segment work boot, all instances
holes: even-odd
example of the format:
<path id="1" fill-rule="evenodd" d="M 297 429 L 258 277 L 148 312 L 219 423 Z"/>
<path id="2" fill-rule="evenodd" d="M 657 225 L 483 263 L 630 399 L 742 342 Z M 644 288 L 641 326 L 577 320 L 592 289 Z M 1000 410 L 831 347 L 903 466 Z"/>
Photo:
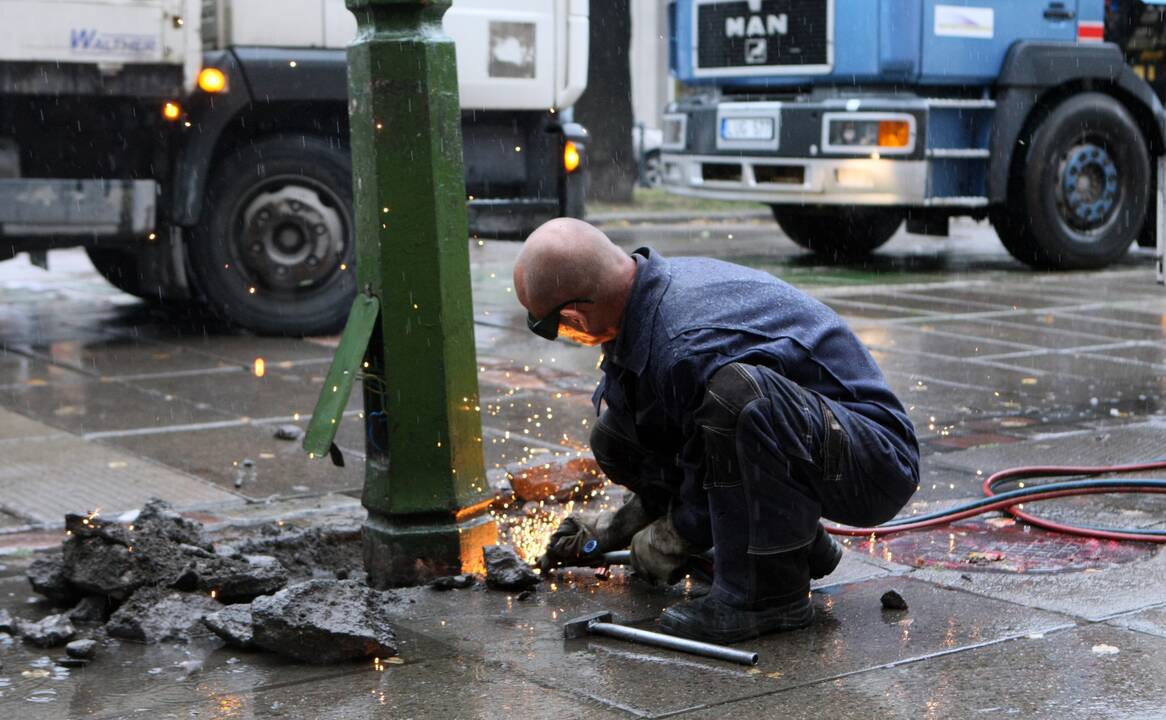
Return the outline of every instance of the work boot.
<path id="1" fill-rule="evenodd" d="M 764 556 L 747 555 L 739 565 L 748 566 L 743 577 L 722 577 L 723 567 L 717 567 L 718 581 L 709 595 L 666 608 L 657 622 L 662 630 L 669 634 L 713 643 L 732 643 L 754 638 L 762 634 L 803 628 L 812 623 L 814 612 L 809 597 L 809 568 L 810 546 L 805 546 L 794 551 Z M 747 599 L 743 602 L 734 597 L 734 593 Z"/>
<path id="2" fill-rule="evenodd" d="M 809 626 L 813 622 L 814 612 L 808 593 L 781 605 L 753 610 L 735 608 L 711 596 L 706 596 L 666 608 L 657 622 L 662 631 L 671 635 L 712 643 L 729 644 L 755 638 L 761 635 L 776 632 L 800 629 Z"/>
<path id="3" fill-rule="evenodd" d="M 818 523 L 816 534 L 810 547 L 809 568 L 811 579 L 819 579 L 831 574 L 841 561 L 843 551 L 842 547 L 825 529 L 822 524 Z"/>

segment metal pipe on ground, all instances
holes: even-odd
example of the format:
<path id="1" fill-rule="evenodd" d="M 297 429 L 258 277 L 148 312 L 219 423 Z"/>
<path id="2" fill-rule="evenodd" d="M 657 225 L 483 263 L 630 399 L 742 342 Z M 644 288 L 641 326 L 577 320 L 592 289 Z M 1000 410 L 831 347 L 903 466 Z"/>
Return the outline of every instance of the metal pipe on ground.
<path id="1" fill-rule="evenodd" d="M 644 645 L 664 648 L 750 666 L 757 665 L 759 655 L 755 652 L 736 650 L 731 648 L 620 625 L 613 622 L 613 614 L 609 611 L 600 611 L 568 621 L 564 626 L 564 638 L 575 639 L 593 635 L 607 636 Z"/>

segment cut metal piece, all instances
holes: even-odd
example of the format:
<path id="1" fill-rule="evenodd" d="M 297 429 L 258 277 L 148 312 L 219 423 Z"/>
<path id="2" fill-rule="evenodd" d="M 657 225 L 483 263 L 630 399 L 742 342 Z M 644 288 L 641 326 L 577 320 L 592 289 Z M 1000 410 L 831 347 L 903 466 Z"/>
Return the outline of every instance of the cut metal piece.
<path id="1" fill-rule="evenodd" d="M 369 342 L 379 314 L 380 301 L 373 295 L 361 292 L 355 299 L 338 347 L 304 437 L 303 448 L 313 457 L 332 456 L 334 463 L 333 442 L 354 384 L 362 365 Z"/>

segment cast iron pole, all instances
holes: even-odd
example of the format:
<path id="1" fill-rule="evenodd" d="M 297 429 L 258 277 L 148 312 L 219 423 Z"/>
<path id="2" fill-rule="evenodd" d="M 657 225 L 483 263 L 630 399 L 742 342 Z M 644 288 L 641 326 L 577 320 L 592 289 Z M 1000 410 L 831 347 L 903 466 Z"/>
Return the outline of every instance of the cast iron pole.
<path id="1" fill-rule="evenodd" d="M 379 297 L 381 313 L 365 358 L 364 389 L 367 457 L 363 504 L 369 512 L 363 529 L 364 559 L 371 584 L 380 587 L 413 584 L 481 565 L 481 547 L 496 542 L 496 527 L 488 512 L 490 498 L 484 470 L 473 326 L 460 114 L 454 46 L 440 26 L 449 1 L 347 0 L 359 23 L 359 35 L 348 48 L 349 100 L 359 280 L 365 294 Z"/>

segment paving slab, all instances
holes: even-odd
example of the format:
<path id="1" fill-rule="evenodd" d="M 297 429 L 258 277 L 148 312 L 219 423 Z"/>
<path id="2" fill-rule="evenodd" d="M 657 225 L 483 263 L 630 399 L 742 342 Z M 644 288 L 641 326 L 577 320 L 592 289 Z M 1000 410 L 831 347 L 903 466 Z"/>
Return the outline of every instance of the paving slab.
<path id="1" fill-rule="evenodd" d="M 823 298 L 823 302 L 849 322 L 860 320 L 885 320 L 927 317 L 932 314 L 922 310 L 904 309 L 876 304 L 865 304 L 841 298 Z"/>
<path id="2" fill-rule="evenodd" d="M 1016 352 L 1028 348 L 1015 343 L 1003 343 L 980 337 L 962 335 L 947 331 L 937 332 L 933 329 L 927 330 L 912 326 L 877 327 L 865 326 L 855 330 L 857 335 L 868 347 L 902 352 L 944 356 L 960 359 Z"/>
<path id="3" fill-rule="evenodd" d="M 73 370 L 55 365 L 34 355 L 16 352 L 10 349 L 0 350 L 0 388 L 34 386 L 50 384 L 74 384 L 86 381 L 87 376 Z"/>
<path id="4" fill-rule="evenodd" d="M 1161 374 L 1150 367 L 1121 362 L 1120 358 L 1108 358 L 1101 355 L 1071 350 L 1016 356 L 1009 355 L 980 359 L 970 359 L 971 364 L 990 362 L 996 366 L 1011 366 L 1022 372 L 1035 371 L 1050 376 L 1053 381 L 1062 380 L 1084 381 L 1084 386 L 1095 388 L 1098 393 L 1112 392 L 1116 389 L 1136 393 L 1155 390 Z"/>
<path id="5" fill-rule="evenodd" d="M 336 467 L 327 459 L 309 459 L 298 441 L 284 441 L 273 438 L 273 427 L 241 425 L 236 427 L 216 428 L 170 433 L 139 434 L 105 438 L 103 442 L 122 450 L 202 479 L 226 491 L 254 500 L 266 499 L 270 497 L 359 490 L 364 482 L 364 463 L 360 458 L 350 457 L 343 468 Z M 350 424 L 359 424 L 354 418 Z"/>
<path id="6" fill-rule="evenodd" d="M 939 584 L 1033 608 L 1038 608 L 1095 621 L 1161 604 L 1166 596 L 1166 553 L 1161 552 L 1159 547 L 1145 560 L 1076 572 L 1042 574 L 1007 572 L 964 573 L 958 570 L 946 570 L 930 567 L 917 569 L 911 577 L 927 582 Z"/>
<path id="7" fill-rule="evenodd" d="M 328 365 L 324 363 L 283 367 L 275 363 L 266 367 L 262 378 L 250 371 L 243 371 L 196 377 L 147 378 L 131 381 L 135 387 L 166 397 L 175 397 L 201 409 L 209 409 L 227 416 L 258 418 L 290 417 L 296 414 L 309 418 L 318 399 Z M 353 392 L 349 399 L 348 408 L 358 410 L 364 408 L 360 392 Z"/>
<path id="8" fill-rule="evenodd" d="M 108 514 L 138 507 L 152 497 L 161 497 L 180 509 L 238 502 L 239 498 L 199 478 L 72 435 L 56 433 L 52 428 L 41 425 L 39 432 L 30 419 L 17 423 L 33 436 L 18 443 L 3 444 L 4 463 L 0 465 L 0 508 L 27 521 L 60 526 L 65 512 L 83 512 L 99 508 Z M 3 420 L 14 413 L 0 409 L 0 426 L 13 424 Z"/>
<path id="9" fill-rule="evenodd" d="M 324 342 L 291 338 L 255 336 L 237 331 L 223 331 L 213 327 L 209 329 L 189 326 L 182 323 L 131 326 L 118 331 L 121 336 L 132 338 L 140 338 L 165 346 L 192 350 L 226 363 L 251 366 L 255 359 L 261 357 L 269 364 L 287 361 L 293 362 L 311 360 L 331 361 L 335 349 Z"/>
<path id="10" fill-rule="evenodd" d="M 1163 699 L 1166 695 L 1166 641 L 1106 626 L 1093 626 L 1046 634 L 1042 637 L 1024 637 L 842 677 L 785 692 L 775 691 L 746 701 L 722 704 L 679 715 L 684 718 L 733 718 L 741 720 L 780 717 L 795 720 L 828 717 L 840 720 L 875 718 L 891 720 L 1001 718 L 1023 718 L 1036 720 L 1105 719 L 1120 720 L 1154 720 L 1163 717 Z"/>
<path id="11" fill-rule="evenodd" d="M 1160 372 L 1166 369 L 1166 342 L 1151 342 L 1150 343 L 1091 351 L 1091 355 L 1109 356 L 1131 360 L 1152 365 Z"/>
<path id="12" fill-rule="evenodd" d="M 238 364 L 228 363 L 219 358 L 176 346 L 161 344 L 138 338 L 114 335 L 88 340 L 63 340 L 49 344 L 32 345 L 27 350 L 38 358 L 91 376 L 116 377 L 144 374 L 157 374 L 212 369 L 228 366 L 240 367 Z"/>
<path id="13" fill-rule="evenodd" d="M 75 383 L 0 387 L 0 403 L 29 417 L 75 434 L 83 434 L 220 421 L 231 417 L 209 407 L 201 407 L 178 396 L 149 392 L 125 383 L 86 380 Z"/>
<path id="14" fill-rule="evenodd" d="M 979 470 L 987 474 L 1010 467 L 1038 465 L 1103 466 L 1147 462 L 1162 458 L 1165 451 L 1162 442 L 1164 428 L 1160 422 L 1129 424 L 1121 429 L 1088 430 L 1045 438 L 1039 438 L 993 448 L 980 448 L 931 456 L 930 460 L 938 466 L 975 472 Z"/>
<path id="15" fill-rule="evenodd" d="M 1156 607 L 1142 611 L 1121 616 L 1108 621 L 1111 625 L 1166 638 L 1166 607 Z"/>
<path id="16" fill-rule="evenodd" d="M 1046 313 L 1009 315 L 1007 322 L 1021 326 L 1036 327 L 1076 333 L 1095 338 L 1106 338 L 1118 340 L 1160 340 L 1166 337 L 1166 330 L 1142 325 L 1130 326 L 1114 323 L 1102 318 L 1080 312 L 1074 314 L 1050 312 Z"/>
<path id="17" fill-rule="evenodd" d="M 399 624 L 493 662 L 503 663 L 522 676 L 553 687 L 570 687 L 577 693 L 606 705 L 648 715 L 675 712 L 746 697 L 771 689 L 796 686 L 833 675 L 993 640 L 1067 626 L 1067 618 L 900 578 L 880 577 L 857 583 L 830 586 L 814 594 L 821 616 L 812 628 L 740 644 L 761 653 L 760 673 L 714 661 L 604 639 L 568 641 L 561 640 L 561 623 L 568 618 L 607 608 L 633 623 L 643 624 L 676 597 L 637 586 L 622 589 L 619 583 L 540 593 L 525 603 L 491 592 L 456 591 L 413 605 L 397 606 L 403 613 Z M 894 586 L 911 604 L 907 613 L 883 612 L 879 597 Z"/>
<path id="18" fill-rule="evenodd" d="M 0 445 L 14 443 L 44 440 L 53 440 L 68 436 L 69 434 L 11 411 L 0 409 Z"/>
<path id="19" fill-rule="evenodd" d="M 849 303 L 860 303 L 866 305 L 875 305 L 920 311 L 925 314 L 953 314 L 1009 309 L 1010 306 L 998 300 L 992 303 L 976 303 L 972 305 L 965 299 L 958 296 L 950 297 L 945 294 L 911 293 L 871 293 L 849 293 L 837 296 L 837 300 Z"/>
<path id="20" fill-rule="evenodd" d="M 993 287 L 971 286 L 959 289 L 929 290 L 919 290 L 912 293 L 919 296 L 932 297 L 944 301 L 965 301 L 967 312 L 979 312 L 984 310 L 986 306 L 993 306 L 1005 310 L 1027 310 L 1051 308 L 1065 306 L 1075 306 L 1082 303 L 1079 299 L 1071 296 L 1062 296 L 1054 292 L 1039 292 L 1029 283 L 1011 283 L 1005 288 L 997 284 Z"/>
<path id="21" fill-rule="evenodd" d="M 918 325 L 920 329 L 932 328 L 946 333 L 966 335 L 970 337 L 982 338 L 1017 346 L 1016 350 L 1066 349 L 1124 341 L 1119 338 L 1114 338 L 1103 335 L 1074 332 L 1039 324 L 1016 322 L 1020 315 L 1007 315 L 993 318 L 938 320 L 932 323 Z"/>

